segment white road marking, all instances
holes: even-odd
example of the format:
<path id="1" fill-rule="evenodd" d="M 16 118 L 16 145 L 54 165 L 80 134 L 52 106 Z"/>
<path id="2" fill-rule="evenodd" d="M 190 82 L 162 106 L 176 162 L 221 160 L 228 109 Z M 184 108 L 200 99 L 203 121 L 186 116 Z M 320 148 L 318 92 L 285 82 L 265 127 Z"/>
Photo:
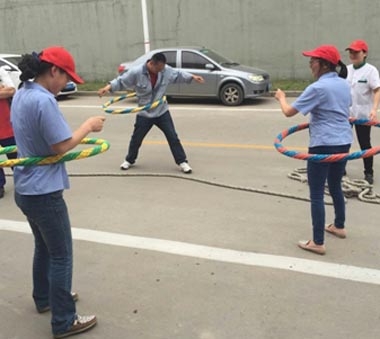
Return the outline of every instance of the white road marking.
<path id="1" fill-rule="evenodd" d="M 283 256 L 265 254 L 240 251 L 200 245 L 175 241 L 143 237 L 135 236 L 124 234 L 77 228 L 72 228 L 73 238 L 76 240 L 80 240 L 103 244 L 154 251 L 164 253 L 230 263 L 279 269 L 333 278 L 371 284 L 380 285 L 380 270 L 340 264 Z M 0 219 L 0 231 L 10 231 L 31 234 L 29 226 L 26 222 L 20 222 Z"/>

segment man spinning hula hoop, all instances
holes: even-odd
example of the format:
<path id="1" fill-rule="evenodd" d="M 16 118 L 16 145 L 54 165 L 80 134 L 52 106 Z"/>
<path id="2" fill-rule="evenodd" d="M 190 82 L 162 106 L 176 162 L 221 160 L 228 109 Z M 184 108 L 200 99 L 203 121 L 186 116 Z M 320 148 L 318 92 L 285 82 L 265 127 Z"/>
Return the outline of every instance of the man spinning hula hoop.
<path id="1" fill-rule="evenodd" d="M 174 69 L 166 64 L 166 58 L 164 54 L 160 53 L 156 53 L 144 64 L 132 68 L 115 79 L 98 91 L 99 96 L 103 96 L 105 93 L 110 92 L 133 88 L 136 92 L 139 106 L 143 106 L 161 99 L 164 95 L 169 84 L 176 83 L 189 83 L 193 80 L 199 83 L 204 83 L 204 78 L 180 70 Z M 128 153 L 125 158 L 125 161 L 119 166 L 123 170 L 128 170 L 135 162 L 137 158 L 139 149 L 145 137 L 154 124 L 163 131 L 168 142 L 175 161 L 184 173 L 191 173 L 192 169 L 188 164 L 185 152 L 175 130 L 174 124 L 166 102 L 164 102 L 151 110 L 142 111 L 137 114 L 133 133 L 130 141 Z"/>

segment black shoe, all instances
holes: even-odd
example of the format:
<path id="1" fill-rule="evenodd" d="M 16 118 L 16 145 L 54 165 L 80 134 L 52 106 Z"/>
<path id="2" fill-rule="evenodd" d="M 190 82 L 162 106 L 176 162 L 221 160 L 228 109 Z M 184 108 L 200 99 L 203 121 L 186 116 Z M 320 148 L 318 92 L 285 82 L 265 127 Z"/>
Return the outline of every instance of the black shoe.
<path id="1" fill-rule="evenodd" d="M 0 199 L 4 197 L 4 196 L 5 190 L 4 192 L 4 187 L 1 187 L 0 190 Z"/>
<path id="2" fill-rule="evenodd" d="M 364 181 L 365 179 L 368 183 L 372 185 L 374 182 L 373 174 L 365 174 L 365 176 Z"/>

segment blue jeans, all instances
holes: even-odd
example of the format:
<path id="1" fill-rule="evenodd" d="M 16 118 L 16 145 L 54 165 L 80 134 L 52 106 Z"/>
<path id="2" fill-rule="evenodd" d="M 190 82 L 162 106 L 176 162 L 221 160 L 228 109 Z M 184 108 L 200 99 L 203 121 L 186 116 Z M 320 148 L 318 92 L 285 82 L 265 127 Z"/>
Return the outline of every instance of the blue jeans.
<path id="1" fill-rule="evenodd" d="M 311 204 L 311 212 L 313 231 L 313 240 L 317 245 L 324 245 L 325 212 L 324 195 L 325 182 L 327 180 L 329 191 L 333 201 L 334 211 L 335 215 L 334 224 L 337 228 L 344 228 L 345 218 L 345 204 L 343 192 L 341 186 L 341 181 L 344 174 L 346 163 L 348 161 L 327 163 L 308 161 L 307 166 L 307 172 Z M 342 146 L 324 146 L 309 148 L 309 154 L 330 154 L 345 153 L 349 152 L 350 145 L 344 145 Z"/>
<path id="2" fill-rule="evenodd" d="M 40 309 L 50 305 L 52 316 L 51 322 L 53 333 L 57 334 L 67 331 L 72 325 L 76 316 L 76 310 L 75 303 L 71 295 L 73 265 L 71 228 L 67 208 L 63 196 L 63 190 L 43 195 L 22 195 L 15 193 L 15 200 L 17 205 L 26 216 L 34 236 L 35 246 L 33 264 L 33 296 L 37 309 Z"/>
<path id="3" fill-rule="evenodd" d="M 11 146 L 15 145 L 15 138 L 13 137 L 9 137 L 11 138 L 1 139 L 0 142 L 0 146 L 2 147 Z M 3 168 L 0 168 L 0 188 L 5 186 L 6 182 L 6 179 L 5 174 Z M 17 158 L 17 154 L 16 152 L 14 153 L 10 153 L 6 154 L 7 158 L 9 159 L 13 159 Z"/>
<path id="4" fill-rule="evenodd" d="M 176 164 L 179 164 L 186 161 L 186 155 L 184 150 L 179 139 L 175 130 L 174 124 L 169 111 L 167 111 L 162 115 L 158 117 L 154 118 L 148 118 L 143 116 L 137 115 L 132 136 L 130 141 L 128 153 L 125 159 L 132 164 L 136 161 L 138 154 L 139 149 L 145 137 L 152 127 L 155 125 L 163 132 L 168 142 Z"/>

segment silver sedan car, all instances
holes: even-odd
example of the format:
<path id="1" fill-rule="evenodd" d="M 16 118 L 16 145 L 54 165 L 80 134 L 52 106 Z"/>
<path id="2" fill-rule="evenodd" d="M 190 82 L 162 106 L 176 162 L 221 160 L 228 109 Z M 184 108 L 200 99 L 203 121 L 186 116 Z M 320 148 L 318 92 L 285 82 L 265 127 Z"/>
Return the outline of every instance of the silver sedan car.
<path id="1" fill-rule="evenodd" d="M 167 96 L 174 97 L 198 97 L 219 98 L 223 104 L 230 106 L 236 106 L 241 104 L 244 99 L 257 97 L 266 94 L 270 88 L 270 78 L 268 73 L 263 70 L 243 65 L 229 60 L 210 49 L 203 47 L 177 47 L 153 50 L 133 61 L 120 64 L 118 70 L 120 75 L 132 67 L 143 63 L 150 59 L 153 54 L 160 52 L 164 54 L 167 60 L 167 64 L 174 68 L 182 69 L 193 74 L 202 76 L 205 80 L 205 83 L 201 85 L 193 83 L 189 84 L 173 84 L 168 87 L 167 92 Z"/>

